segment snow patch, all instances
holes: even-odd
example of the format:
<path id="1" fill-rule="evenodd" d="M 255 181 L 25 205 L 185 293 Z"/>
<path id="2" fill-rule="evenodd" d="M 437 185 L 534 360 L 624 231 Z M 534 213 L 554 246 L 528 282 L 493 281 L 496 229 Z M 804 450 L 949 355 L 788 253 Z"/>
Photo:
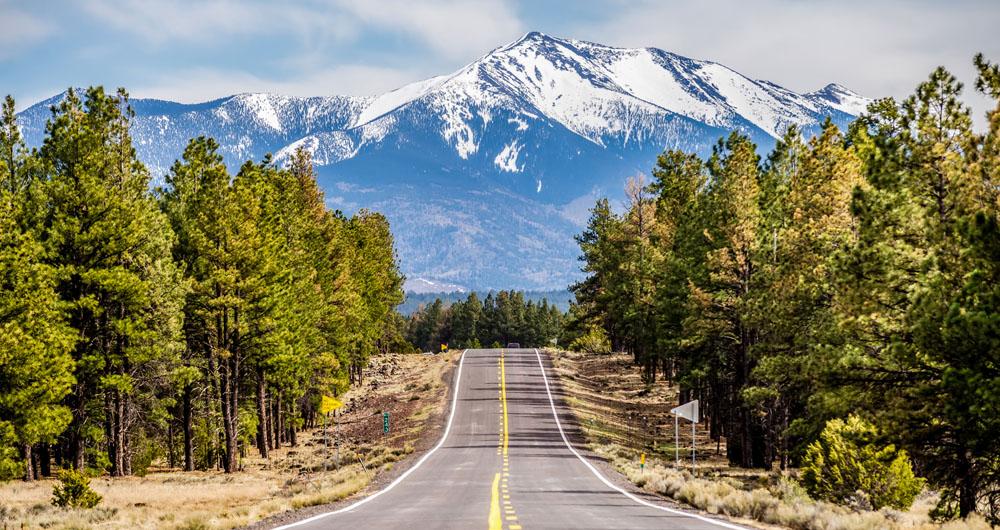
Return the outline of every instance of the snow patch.
<path id="1" fill-rule="evenodd" d="M 464 293 L 468 291 L 465 287 L 455 284 L 430 280 L 422 278 L 414 278 L 412 279 L 407 279 L 404 284 L 404 291 L 408 293 L 420 294 L 435 293 L 455 293 L 453 292 Z"/>
<path id="2" fill-rule="evenodd" d="M 519 152 L 521 147 L 516 140 L 504 146 L 503 150 L 495 157 L 494 164 L 499 168 L 504 171 L 515 173 L 521 172 L 523 168 L 523 163 L 521 167 L 517 165 Z M 540 180 L 538 186 L 538 191 L 542 190 Z"/>
<path id="3" fill-rule="evenodd" d="M 508 118 L 507 122 L 513 124 L 517 124 L 516 130 L 520 132 L 528 129 L 528 125 L 526 121 L 522 119 L 514 117 L 516 118 Z"/>
<path id="4" fill-rule="evenodd" d="M 246 94 L 241 100 L 255 117 L 258 122 L 268 126 L 277 131 L 282 131 L 283 128 L 274 105 L 269 94 L 257 93 L 259 94 Z"/>
<path id="5" fill-rule="evenodd" d="M 353 122 L 351 127 L 356 127 L 365 124 L 390 112 L 430 92 L 448 78 L 448 76 L 440 76 L 412 83 L 377 97 L 371 101 Z"/>
<path id="6" fill-rule="evenodd" d="M 810 97 L 822 100 L 825 105 L 840 111 L 852 115 L 857 116 L 865 112 L 872 100 L 864 97 L 838 84 L 831 84 L 818 91 L 808 94 Z"/>

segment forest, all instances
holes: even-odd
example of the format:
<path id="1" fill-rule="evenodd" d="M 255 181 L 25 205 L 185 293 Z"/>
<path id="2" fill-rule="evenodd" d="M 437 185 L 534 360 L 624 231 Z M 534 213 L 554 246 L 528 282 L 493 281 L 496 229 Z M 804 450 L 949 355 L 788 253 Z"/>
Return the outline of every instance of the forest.
<path id="1" fill-rule="evenodd" d="M 662 377 L 681 386 L 681 401 L 699 399 L 713 439 L 725 438 L 729 465 L 753 468 L 797 466 L 829 421 L 865 422 L 883 446 L 893 444 L 913 457 L 913 470 L 943 494 L 936 512 L 951 516 L 982 512 L 996 522 L 1000 514 L 1000 269 L 1000 67 L 976 56 L 978 76 L 974 87 L 995 105 L 980 133 L 974 128 L 970 108 L 961 100 L 962 84 L 939 67 L 905 100 L 879 99 L 845 131 L 828 122 L 809 139 L 793 126 L 763 160 L 753 142 L 737 132 L 719 141 L 708 159 L 672 149 L 659 156 L 649 182 L 637 179 L 627 184 L 625 209 L 618 213 L 606 199 L 597 202 L 584 232 L 578 236 L 586 278 L 573 287 L 576 299 L 567 320 L 572 336 L 632 354 L 649 384 Z"/>
<path id="2" fill-rule="evenodd" d="M 276 446 L 296 443 L 296 432 L 315 421 L 321 395 L 339 395 L 360 378 L 369 354 L 386 349 L 403 291 L 390 228 L 384 216 L 363 210 L 350 217 L 326 208 L 308 152 L 299 150 L 284 169 L 269 159 L 245 162 L 235 175 L 228 170 L 213 138 L 193 138 L 160 185 L 153 188 L 150 173 L 137 157 L 129 129 L 133 116 L 125 90 L 110 95 L 98 86 L 81 93 L 71 90 L 52 110 L 41 148 L 27 150 L 18 128 L 13 98 L 6 97 L 0 122 L 0 479 L 46 477 L 59 467 L 120 476 L 144 473 L 154 460 L 188 470 L 221 468 L 227 473 L 239 471 L 241 456 L 254 449 L 265 457 Z"/>
<path id="3" fill-rule="evenodd" d="M 420 307 L 402 323 L 402 333 L 408 343 L 424 351 L 438 351 L 442 344 L 454 348 L 504 347 L 510 343 L 517 343 L 522 347 L 541 347 L 555 345 L 562 333 L 564 314 L 556 305 L 550 305 L 546 298 L 538 302 L 527 299 L 522 291 L 489 292 L 481 301 L 477 292 L 470 293 L 466 299 L 447 305 L 439 298 L 429 304 Z"/>

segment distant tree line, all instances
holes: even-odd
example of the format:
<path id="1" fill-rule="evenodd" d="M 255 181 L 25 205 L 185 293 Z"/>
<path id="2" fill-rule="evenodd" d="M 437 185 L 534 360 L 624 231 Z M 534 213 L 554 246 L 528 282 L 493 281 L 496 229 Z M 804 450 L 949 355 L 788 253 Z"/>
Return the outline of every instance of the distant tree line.
<path id="1" fill-rule="evenodd" d="M 440 299 L 420 308 L 405 320 L 405 336 L 409 343 L 424 351 L 438 351 L 442 343 L 454 348 L 502 347 L 510 343 L 517 343 L 524 347 L 541 347 L 550 345 L 559 338 L 563 328 L 563 312 L 544 299 L 540 302 L 525 299 L 524 293 L 519 291 L 489 292 L 481 301 L 476 293 L 469 294 L 466 300 L 447 305 Z"/>
<path id="2" fill-rule="evenodd" d="M 50 475 L 52 465 L 123 475 L 143 472 L 155 458 L 188 470 L 222 467 L 227 473 L 240 469 L 240 456 L 254 446 L 263 456 L 282 443 L 295 444 L 297 431 L 314 419 L 321 394 L 338 394 L 359 378 L 371 352 L 386 348 L 402 293 L 390 229 L 384 216 L 364 211 L 350 218 L 326 208 L 307 152 L 298 150 L 285 170 L 269 159 L 245 163 L 234 176 L 227 169 L 214 139 L 194 138 L 168 173 L 163 188 L 151 190 L 149 172 L 137 157 L 130 133 L 132 112 L 124 89 L 112 95 L 93 87 L 81 95 L 72 90 L 52 110 L 42 147 L 28 151 L 19 132 L 13 98 L 7 97 L 0 122 L 0 477 Z"/>
<path id="3" fill-rule="evenodd" d="M 429 305 L 439 298 L 445 306 L 457 302 L 466 300 L 471 292 L 466 291 L 462 292 L 420 293 L 407 292 L 403 303 L 397 307 L 397 311 L 404 315 L 410 315 L 421 307 Z M 523 295 L 526 301 L 534 301 L 537 305 L 544 301 L 559 308 L 564 312 L 568 309 L 570 303 L 573 299 L 573 294 L 567 289 L 552 290 L 533 290 L 523 291 Z M 476 291 L 477 297 L 481 300 L 488 295 L 490 291 Z"/>
<path id="4" fill-rule="evenodd" d="M 807 140 L 793 126 L 763 162 L 748 137 L 735 133 L 718 143 L 708 161 L 674 149 L 659 156 L 650 184 L 634 181 L 627 187 L 627 212 L 616 214 L 605 199 L 598 202 L 579 241 L 586 278 L 574 287 L 576 302 L 570 312 L 572 333 L 582 336 L 598 328 L 616 350 L 630 352 L 651 384 L 659 374 L 681 384 L 681 400 L 700 398 L 712 437 L 725 439 L 731 465 L 764 468 L 796 462 L 829 420 L 858 414 L 875 425 L 881 438 L 909 450 L 919 473 L 944 492 L 937 514 L 962 515 L 985 510 L 995 523 L 1000 517 L 1000 144 L 1000 106 L 988 114 L 987 131 L 974 132 L 969 108 L 959 100 L 962 85 L 940 68 L 905 101 L 877 100 L 845 133 L 828 121 L 817 135 Z M 977 56 L 977 89 L 1000 104 L 1000 69 Z"/>

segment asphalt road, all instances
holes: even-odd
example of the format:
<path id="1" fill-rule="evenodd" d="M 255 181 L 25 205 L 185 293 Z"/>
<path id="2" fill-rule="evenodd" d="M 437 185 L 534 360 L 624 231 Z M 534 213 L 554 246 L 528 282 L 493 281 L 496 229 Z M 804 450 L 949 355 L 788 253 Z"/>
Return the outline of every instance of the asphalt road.
<path id="1" fill-rule="evenodd" d="M 740 527 L 692 513 L 675 510 L 648 497 L 638 497 L 619 488 L 571 446 L 564 431 L 569 413 L 560 403 L 544 355 L 533 349 L 512 350 L 467 350 L 456 373 L 457 382 L 452 400 L 452 413 L 441 442 L 386 488 L 343 508 L 281 527 L 300 530 L 372 528 L 449 529 L 530 530 L 544 528 L 577 529 L 653 529 L 715 530 Z"/>

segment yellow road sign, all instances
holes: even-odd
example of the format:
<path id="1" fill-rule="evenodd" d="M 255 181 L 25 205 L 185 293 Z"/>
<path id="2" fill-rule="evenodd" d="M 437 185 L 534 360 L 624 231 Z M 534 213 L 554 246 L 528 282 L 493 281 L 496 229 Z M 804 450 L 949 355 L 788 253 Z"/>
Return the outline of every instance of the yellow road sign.
<path id="1" fill-rule="evenodd" d="M 345 404 L 333 397 L 324 395 L 321 402 L 320 409 L 321 414 L 325 415 L 343 406 Z"/>

